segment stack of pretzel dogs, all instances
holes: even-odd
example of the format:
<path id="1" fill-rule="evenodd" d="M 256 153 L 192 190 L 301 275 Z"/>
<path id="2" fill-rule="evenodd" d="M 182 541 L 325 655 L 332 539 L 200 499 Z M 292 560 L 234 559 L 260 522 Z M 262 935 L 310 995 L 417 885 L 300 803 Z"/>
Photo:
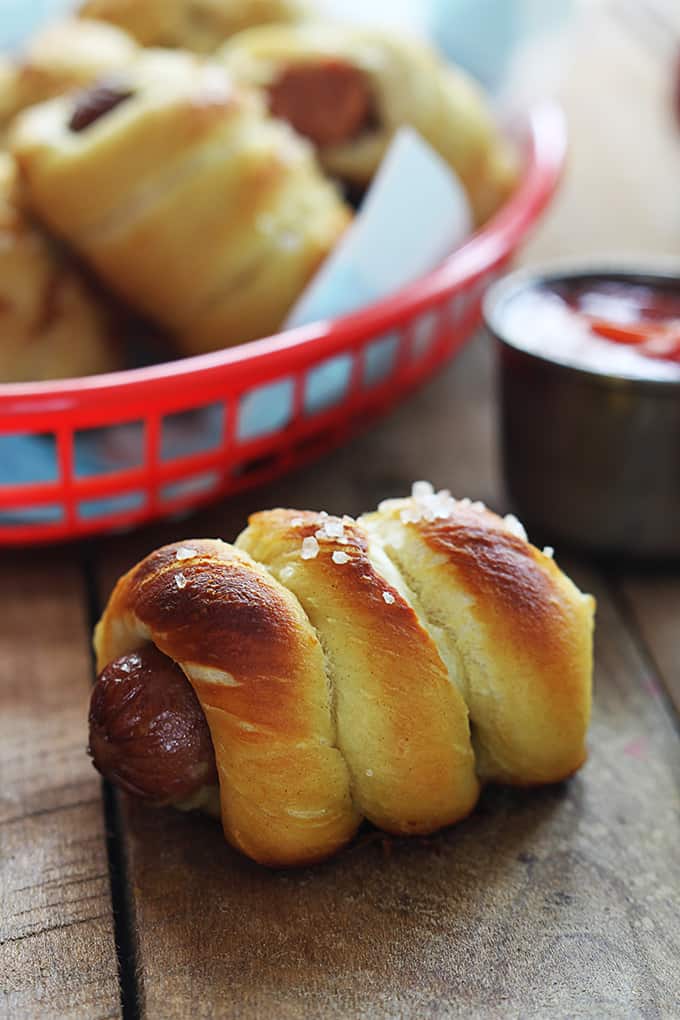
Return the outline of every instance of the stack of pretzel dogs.
<path id="1" fill-rule="evenodd" d="M 306 6 L 287 0 L 92 0 L 76 16 L 43 29 L 16 59 L 0 61 L 0 123 L 14 164 L 10 202 L 20 216 L 80 261 L 102 289 L 163 333 L 170 354 L 199 354 L 273 334 L 354 218 L 347 196 L 360 197 L 371 182 L 397 130 L 411 125 L 454 169 L 467 192 L 475 220 L 482 224 L 503 202 L 516 183 L 516 161 L 476 85 L 423 43 L 382 31 L 311 20 Z M 48 346 L 39 366 L 41 379 L 67 374 Z M 88 374 L 106 360 L 83 357 L 69 360 L 69 374 Z M 69 262 L 69 270 L 91 305 L 97 304 L 97 294 Z M 20 361 L 12 378 L 27 378 L 36 360 Z M 26 284 L 40 298 L 40 280 L 29 275 Z M 4 239 L 7 260 L 16 251 L 9 233 Z M 107 350 L 105 336 L 96 345 Z"/>
<path id="2" fill-rule="evenodd" d="M 90 709 L 90 752 L 99 771 L 122 788 L 153 803 L 202 808 L 220 816 L 227 841 L 255 860 L 269 866 L 298 866 L 325 859 L 351 840 L 364 818 L 392 835 L 428 834 L 460 820 L 472 812 L 484 782 L 531 786 L 563 781 L 583 764 L 591 698 L 593 597 L 582 594 L 554 562 L 551 551 L 532 547 L 515 518 L 501 518 L 482 506 L 416 482 L 411 498 L 388 501 L 358 520 L 281 509 L 255 514 L 233 546 L 217 540 L 190 540 L 155 551 L 119 580 L 95 633 L 98 673 Z"/>

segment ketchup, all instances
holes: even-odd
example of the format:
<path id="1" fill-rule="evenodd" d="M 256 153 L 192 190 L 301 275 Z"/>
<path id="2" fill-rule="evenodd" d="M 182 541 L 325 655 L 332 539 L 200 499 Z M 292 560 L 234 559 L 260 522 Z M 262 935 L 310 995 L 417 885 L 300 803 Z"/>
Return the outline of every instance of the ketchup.
<path id="1" fill-rule="evenodd" d="M 654 381 L 680 382 L 680 280 L 666 274 L 638 273 L 625 269 L 620 271 L 595 269 L 535 276 L 513 288 L 508 284 L 506 297 L 499 302 L 492 317 L 492 327 L 509 345 L 562 365 L 596 374 Z"/>
<path id="2" fill-rule="evenodd" d="M 635 347 L 638 352 L 648 357 L 680 362 L 680 294 L 655 289 L 643 285 L 609 281 L 590 281 L 586 283 L 561 284 L 554 287 L 554 291 L 590 330 L 594 335 L 615 343 Z"/>

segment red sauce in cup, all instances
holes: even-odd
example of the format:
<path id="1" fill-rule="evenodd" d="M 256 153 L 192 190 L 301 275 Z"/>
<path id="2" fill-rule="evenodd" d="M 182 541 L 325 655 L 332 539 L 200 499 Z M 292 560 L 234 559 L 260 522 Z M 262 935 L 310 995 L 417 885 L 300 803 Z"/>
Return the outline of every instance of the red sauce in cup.
<path id="1" fill-rule="evenodd" d="M 657 285 L 652 278 L 630 273 L 613 274 L 593 272 L 592 274 L 558 275 L 533 281 L 510 296 L 502 308 L 502 332 L 513 346 L 558 362 L 597 373 L 635 378 L 680 380 L 680 280 L 665 279 Z"/>
<path id="2" fill-rule="evenodd" d="M 615 343 L 633 346 L 642 354 L 649 357 L 680 361 L 680 293 L 666 292 L 643 285 L 603 281 L 599 284 L 591 282 L 554 287 L 554 291 L 595 335 Z"/>

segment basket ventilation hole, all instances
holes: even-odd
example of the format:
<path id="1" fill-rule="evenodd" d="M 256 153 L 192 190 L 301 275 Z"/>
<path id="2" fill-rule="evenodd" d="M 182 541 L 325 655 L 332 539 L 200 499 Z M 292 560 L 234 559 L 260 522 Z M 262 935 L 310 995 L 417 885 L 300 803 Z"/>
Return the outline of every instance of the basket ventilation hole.
<path id="1" fill-rule="evenodd" d="M 144 462 L 144 422 L 140 420 L 109 426 L 79 430 L 74 433 L 74 465 L 76 478 L 83 478 L 121 472 L 140 468 Z"/>
<path id="2" fill-rule="evenodd" d="M 119 495 L 79 501 L 78 514 L 82 520 L 91 520 L 116 514 L 124 514 L 137 511 L 144 507 L 146 500 L 143 492 L 135 491 Z"/>
<path id="3" fill-rule="evenodd" d="M 239 406 L 237 435 L 240 442 L 257 438 L 274 433 L 286 427 L 291 422 L 293 415 L 293 402 L 294 384 L 290 377 L 253 389 L 243 396 Z"/>
<path id="4" fill-rule="evenodd" d="M 438 322 L 438 316 L 436 312 L 432 311 L 424 314 L 414 323 L 412 354 L 413 360 L 419 360 L 429 353 L 436 338 Z"/>
<path id="5" fill-rule="evenodd" d="M 59 475 L 56 448 L 56 440 L 54 434 L 0 434 L 0 487 L 28 484 L 57 482 Z"/>
<path id="6" fill-rule="evenodd" d="M 166 462 L 216 450 L 222 445 L 226 410 L 224 403 L 219 402 L 167 415 L 161 421 L 161 444 L 160 455 L 161 461 Z"/>
<path id="7" fill-rule="evenodd" d="M 393 371 L 396 362 L 399 340 L 398 334 L 391 333 L 367 345 L 365 353 L 364 383 L 366 387 L 373 387 L 385 381 Z"/>
<path id="8" fill-rule="evenodd" d="M 329 409 L 341 403 L 348 393 L 352 371 L 353 361 L 352 356 L 348 354 L 341 354 L 320 363 L 308 372 L 306 379 L 304 407 L 306 415 L 310 416 Z"/>

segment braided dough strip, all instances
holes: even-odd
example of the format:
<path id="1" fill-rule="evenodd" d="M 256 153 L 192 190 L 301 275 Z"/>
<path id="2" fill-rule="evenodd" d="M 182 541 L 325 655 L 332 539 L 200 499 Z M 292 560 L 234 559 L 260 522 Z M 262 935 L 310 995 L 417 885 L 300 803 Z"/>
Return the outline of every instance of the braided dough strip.
<path id="1" fill-rule="evenodd" d="M 585 740 L 591 708 L 592 640 L 595 603 L 592 596 L 582 594 L 551 558 L 538 550 L 493 512 L 461 502 L 447 509 L 447 516 L 431 520 L 419 515 L 412 500 L 387 501 L 378 512 L 362 519 L 402 574 L 464 695 L 471 716 L 478 773 L 483 779 L 523 786 L 560 781 L 575 772 L 586 760 Z"/>
<path id="2" fill-rule="evenodd" d="M 220 541 L 201 540 L 167 547 L 154 552 L 119 581 L 94 636 L 98 670 L 117 657 L 138 649 L 150 640 L 181 667 L 196 692 L 210 727 L 219 774 L 222 822 L 227 840 L 264 865 L 306 864 L 327 857 L 351 838 L 361 819 L 351 802 L 348 770 L 335 744 L 335 729 L 321 646 L 295 598 L 247 555 Z M 177 560 L 179 549 L 195 549 L 195 557 Z"/>
<path id="3" fill-rule="evenodd" d="M 315 629 L 326 654 L 327 666 L 334 690 L 338 745 L 350 769 L 354 802 L 362 814 L 386 832 L 406 834 L 427 834 L 463 818 L 473 809 L 479 793 L 465 704 L 449 675 L 433 641 L 402 592 L 388 562 L 378 563 L 379 552 L 369 549 L 368 535 L 359 523 L 344 524 L 344 541 L 322 536 L 319 556 L 304 562 L 300 557 L 300 543 L 322 531 L 325 518 L 320 514 L 277 510 L 252 516 L 249 527 L 236 542 L 270 570 L 297 597 Z"/>

